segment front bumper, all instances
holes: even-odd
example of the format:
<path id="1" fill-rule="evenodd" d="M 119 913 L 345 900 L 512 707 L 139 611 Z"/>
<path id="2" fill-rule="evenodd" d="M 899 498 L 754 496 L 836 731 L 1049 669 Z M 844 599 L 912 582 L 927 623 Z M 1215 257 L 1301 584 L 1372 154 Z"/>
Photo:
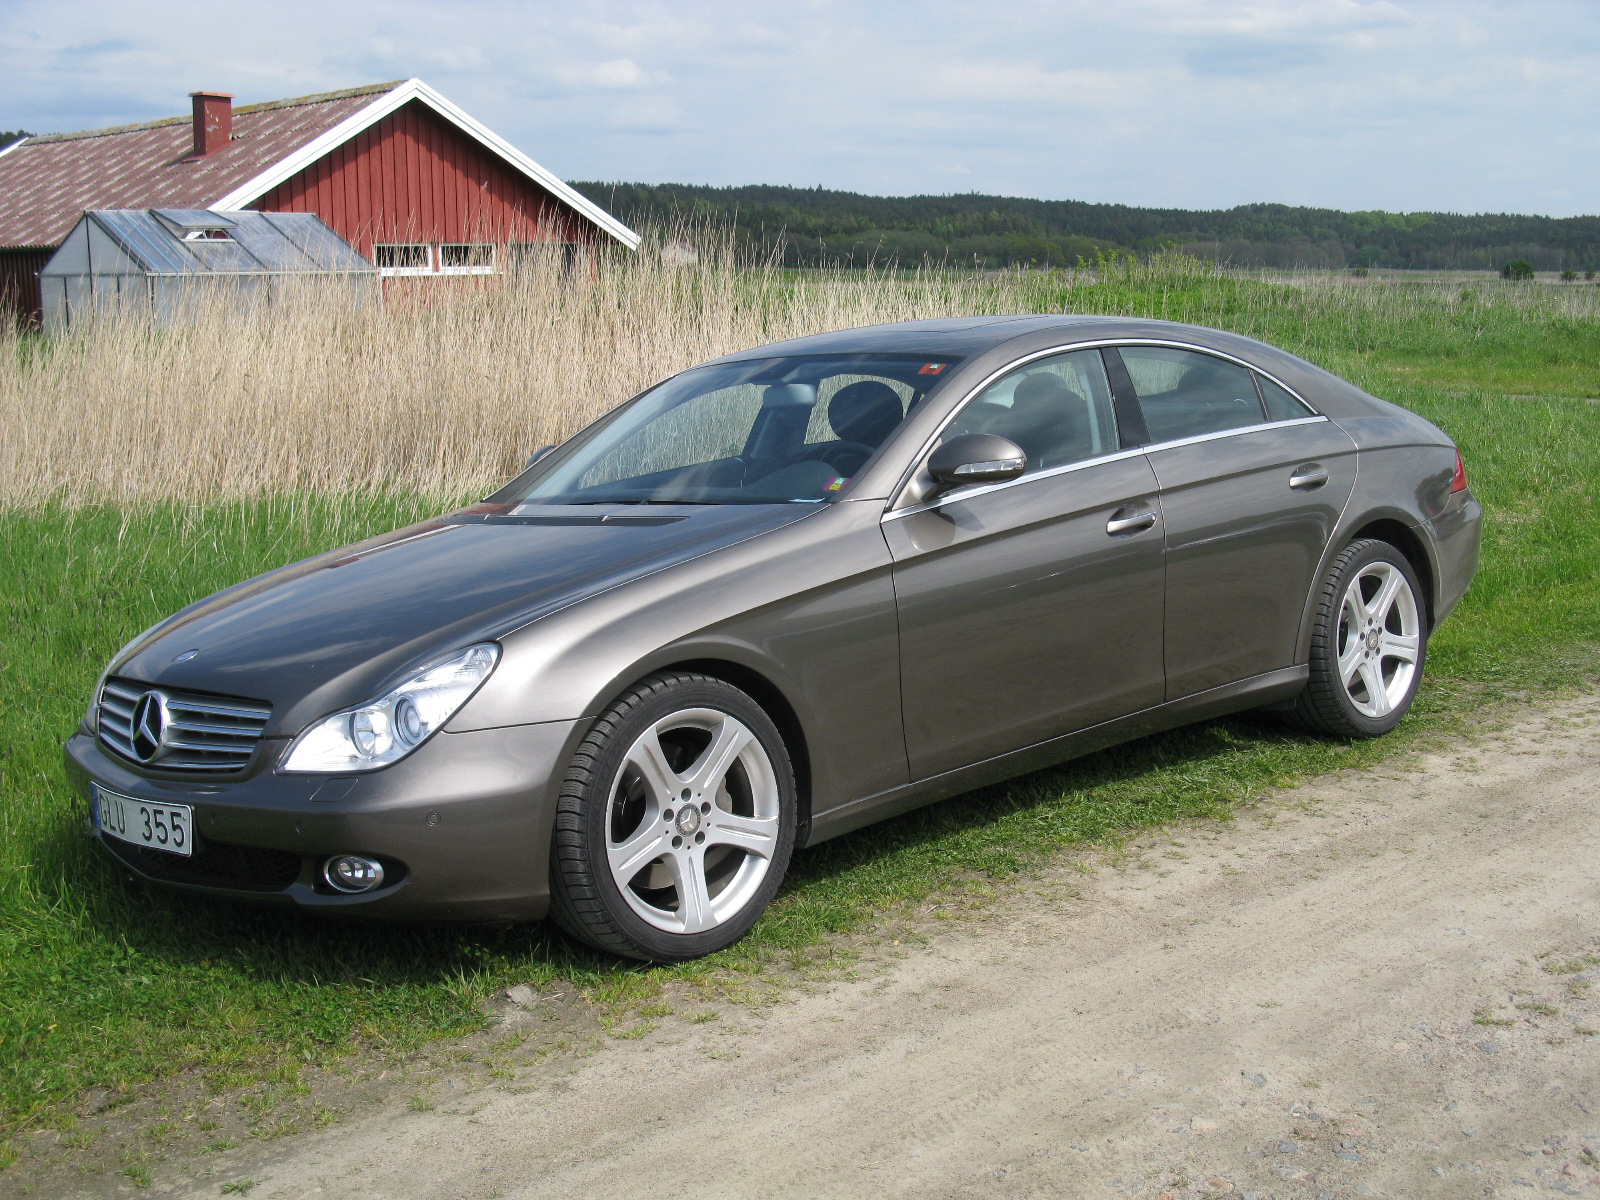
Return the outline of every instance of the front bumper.
<path id="1" fill-rule="evenodd" d="M 410 756 L 380 771 L 346 775 L 280 775 L 267 766 L 240 780 L 166 779 L 143 774 L 103 748 L 82 728 L 65 745 L 67 773 L 86 800 L 92 783 L 134 798 L 193 806 L 196 853 L 188 860 L 95 833 L 110 854 L 131 873 L 161 885 L 256 902 L 362 917 L 489 922 L 535 920 L 548 910 L 549 848 L 559 785 L 582 730 L 575 720 L 437 735 Z M 320 878 L 321 863 L 338 852 L 379 857 L 392 873 L 381 888 L 353 896 L 333 891 Z"/>

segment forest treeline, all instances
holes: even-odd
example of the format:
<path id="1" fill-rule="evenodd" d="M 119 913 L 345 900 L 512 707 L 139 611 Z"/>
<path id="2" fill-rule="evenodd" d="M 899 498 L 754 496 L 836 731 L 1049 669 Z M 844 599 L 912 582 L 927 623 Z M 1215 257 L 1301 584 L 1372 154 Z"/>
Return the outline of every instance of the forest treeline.
<path id="1" fill-rule="evenodd" d="M 1526 259 L 1539 270 L 1600 269 L 1600 217 L 1558 218 L 1496 214 L 1355 212 L 1255 203 L 1224 210 L 1198 211 L 977 195 L 881 197 L 813 188 L 581 182 L 573 185 L 623 220 L 634 225 L 679 219 L 729 226 L 740 241 L 762 249 L 779 243 L 785 264 L 803 266 L 922 261 L 925 257 L 990 267 L 1013 265 L 1073 265 L 1111 252 L 1145 254 L 1171 246 L 1197 256 L 1244 266 L 1338 268 L 1499 269 L 1510 259 Z"/>

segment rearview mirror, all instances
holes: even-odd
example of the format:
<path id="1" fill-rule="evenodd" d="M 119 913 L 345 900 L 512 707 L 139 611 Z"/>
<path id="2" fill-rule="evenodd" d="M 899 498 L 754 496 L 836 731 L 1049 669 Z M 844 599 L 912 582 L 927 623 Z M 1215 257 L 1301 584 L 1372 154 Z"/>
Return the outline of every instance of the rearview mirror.
<path id="1" fill-rule="evenodd" d="M 526 461 L 524 465 L 524 470 L 533 465 L 555 448 L 553 444 L 547 445 L 535 451 Z"/>
<path id="2" fill-rule="evenodd" d="M 953 438 L 936 448 L 927 461 L 927 470 L 941 491 L 966 485 L 1004 482 L 1021 476 L 1027 469 L 1026 453 L 1015 443 L 1006 438 L 990 434 L 968 434 Z"/>

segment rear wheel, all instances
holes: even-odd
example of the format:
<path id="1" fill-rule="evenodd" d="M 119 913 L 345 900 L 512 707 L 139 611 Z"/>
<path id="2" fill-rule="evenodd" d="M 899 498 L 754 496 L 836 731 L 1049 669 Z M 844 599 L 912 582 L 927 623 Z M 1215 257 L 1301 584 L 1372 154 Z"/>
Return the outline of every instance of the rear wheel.
<path id="1" fill-rule="evenodd" d="M 1392 544 L 1364 538 L 1352 543 L 1336 558 L 1322 582 L 1314 618 L 1309 680 L 1294 709 L 1295 723 L 1314 732 L 1341 738 L 1369 737 L 1384 734 L 1396 726 L 1411 706 L 1422 677 L 1427 635 L 1420 585 L 1408 560 Z"/>
<path id="2" fill-rule="evenodd" d="M 601 949 L 648 961 L 680 961 L 719 951 L 743 937 L 770 902 L 782 880 L 794 845 L 796 804 L 791 764 L 775 725 L 752 699 L 726 682 L 703 675 L 673 672 L 652 676 L 629 690 L 600 716 L 575 755 L 559 799 L 551 866 L 552 918 L 569 934 Z"/>

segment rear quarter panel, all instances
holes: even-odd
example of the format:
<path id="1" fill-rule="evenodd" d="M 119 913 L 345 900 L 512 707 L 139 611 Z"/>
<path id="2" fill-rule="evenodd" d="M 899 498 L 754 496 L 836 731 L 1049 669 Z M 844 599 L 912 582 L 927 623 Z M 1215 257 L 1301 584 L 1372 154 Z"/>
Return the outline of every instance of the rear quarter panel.
<path id="1" fill-rule="evenodd" d="M 1459 579 L 1461 563 L 1446 562 L 1433 521 L 1463 506 L 1450 492 L 1455 466 L 1456 449 L 1447 435 L 1421 417 L 1371 397 L 1373 409 L 1367 413 L 1336 420 L 1358 447 L 1357 480 L 1328 546 L 1317 577 L 1320 581 L 1337 555 L 1366 528 L 1383 521 L 1403 524 L 1424 561 L 1420 565 L 1431 618 L 1436 622 L 1465 590 L 1466 582 Z M 1300 654 L 1303 661 L 1308 656 L 1317 588 L 1312 589 L 1302 621 Z"/>

